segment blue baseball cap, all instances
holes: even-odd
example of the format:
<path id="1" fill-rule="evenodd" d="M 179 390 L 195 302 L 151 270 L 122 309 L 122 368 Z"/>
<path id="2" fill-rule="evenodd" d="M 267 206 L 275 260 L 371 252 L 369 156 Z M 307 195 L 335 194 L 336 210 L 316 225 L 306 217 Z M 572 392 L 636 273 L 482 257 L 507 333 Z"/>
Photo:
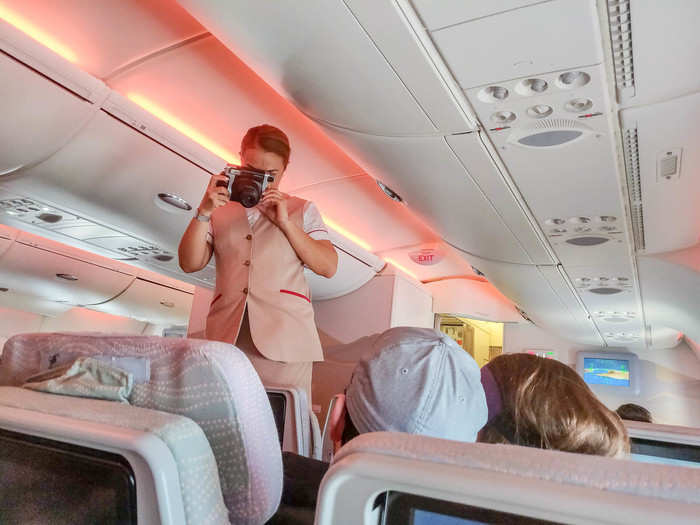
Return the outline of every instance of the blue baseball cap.
<path id="1" fill-rule="evenodd" d="M 488 411 L 479 367 L 471 356 L 446 334 L 430 329 L 406 327 L 395 327 L 367 341 L 371 346 L 358 363 L 346 391 L 346 404 L 351 420 L 359 432 L 390 431 L 410 433 L 466 442 L 475 442 L 478 431 L 486 424 Z"/>

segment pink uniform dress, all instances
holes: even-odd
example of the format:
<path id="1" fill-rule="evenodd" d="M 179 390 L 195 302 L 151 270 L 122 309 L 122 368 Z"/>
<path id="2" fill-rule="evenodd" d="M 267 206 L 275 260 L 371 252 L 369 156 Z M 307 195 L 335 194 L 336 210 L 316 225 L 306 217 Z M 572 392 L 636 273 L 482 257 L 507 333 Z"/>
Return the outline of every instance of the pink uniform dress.
<path id="1" fill-rule="evenodd" d="M 312 361 L 323 361 L 323 353 L 315 324 L 309 286 L 303 273 L 304 266 L 284 234 L 276 225 L 254 208 L 246 210 L 238 203 L 232 202 L 215 210 L 210 221 L 210 236 L 208 240 L 213 246 L 217 270 L 215 292 L 207 318 L 205 335 L 207 339 L 233 343 L 247 354 L 265 385 L 289 385 L 304 388 L 310 400 Z M 315 238 L 328 238 L 327 230 L 315 206 L 302 199 L 291 197 L 287 200 L 289 219 Z"/>

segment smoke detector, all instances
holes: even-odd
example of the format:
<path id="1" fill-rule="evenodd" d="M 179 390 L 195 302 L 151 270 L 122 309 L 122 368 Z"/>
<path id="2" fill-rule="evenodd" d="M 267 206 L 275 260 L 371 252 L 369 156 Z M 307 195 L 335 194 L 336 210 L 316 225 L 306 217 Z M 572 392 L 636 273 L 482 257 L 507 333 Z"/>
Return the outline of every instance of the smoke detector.
<path id="1" fill-rule="evenodd" d="M 518 128 L 513 131 L 508 138 L 508 142 L 524 147 L 531 148 L 550 148 L 563 146 L 584 138 L 589 134 L 593 133 L 593 129 L 586 125 L 574 120 L 566 119 L 542 119 L 529 126 Z"/>

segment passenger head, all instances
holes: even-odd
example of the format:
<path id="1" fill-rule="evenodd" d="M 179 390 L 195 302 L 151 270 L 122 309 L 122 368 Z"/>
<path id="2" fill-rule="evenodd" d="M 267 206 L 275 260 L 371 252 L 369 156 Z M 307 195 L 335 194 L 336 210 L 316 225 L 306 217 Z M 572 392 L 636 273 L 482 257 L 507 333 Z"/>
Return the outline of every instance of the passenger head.
<path id="1" fill-rule="evenodd" d="M 277 187 L 288 164 L 291 151 L 289 140 L 286 134 L 278 128 L 267 124 L 263 124 L 249 129 L 242 140 L 240 151 L 242 165 L 268 171 L 275 176 L 275 180 L 270 186 Z"/>
<path id="2" fill-rule="evenodd" d="M 555 360 L 541 358 L 530 354 L 504 354 L 489 362 L 482 370 L 482 381 L 485 386 L 487 399 L 493 399 L 493 388 L 489 387 L 489 382 L 495 385 L 500 393 L 501 406 L 495 409 L 489 406 L 489 420 L 479 434 L 479 442 L 504 443 L 579 453 L 607 456 L 622 456 L 629 452 L 629 441 L 626 430 L 619 417 L 603 405 L 591 391 L 581 377 L 570 367 Z"/>
<path id="3" fill-rule="evenodd" d="M 653 423 L 652 416 L 649 410 L 639 405 L 630 403 L 619 406 L 616 410 L 616 412 L 621 419 L 625 420 L 629 420 L 649 423 Z"/>
<path id="4" fill-rule="evenodd" d="M 486 421 L 487 409 L 478 366 L 471 356 L 447 336 L 431 329 L 400 327 L 391 329 L 368 341 L 371 347 L 357 365 L 346 391 L 346 411 L 343 443 L 359 433 L 386 431 L 411 433 L 462 441 L 475 441 L 477 433 Z"/>

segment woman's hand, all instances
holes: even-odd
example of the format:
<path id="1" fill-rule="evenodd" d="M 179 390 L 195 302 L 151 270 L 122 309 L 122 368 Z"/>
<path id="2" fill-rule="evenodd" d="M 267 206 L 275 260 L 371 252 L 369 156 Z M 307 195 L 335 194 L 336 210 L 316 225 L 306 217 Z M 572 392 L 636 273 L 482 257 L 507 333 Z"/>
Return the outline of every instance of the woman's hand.
<path id="1" fill-rule="evenodd" d="M 268 188 L 264 192 L 258 208 L 264 215 L 284 232 L 289 224 L 289 220 L 287 204 L 288 195 L 283 193 L 275 188 Z"/>
<path id="2" fill-rule="evenodd" d="M 199 207 L 199 213 L 203 215 L 210 216 L 216 208 L 223 206 L 229 202 L 230 195 L 227 189 L 227 186 L 216 186 L 217 182 L 221 181 L 228 184 L 228 178 L 222 171 L 220 174 L 211 176 L 210 181 Z"/>

